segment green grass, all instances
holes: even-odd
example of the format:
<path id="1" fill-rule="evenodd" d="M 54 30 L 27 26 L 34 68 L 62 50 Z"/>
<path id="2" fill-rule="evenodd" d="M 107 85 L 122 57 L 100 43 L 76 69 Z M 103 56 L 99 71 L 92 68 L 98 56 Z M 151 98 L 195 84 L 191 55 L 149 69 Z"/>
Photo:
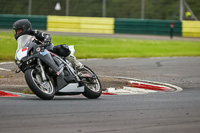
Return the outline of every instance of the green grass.
<path id="1" fill-rule="evenodd" d="M 200 56 L 200 42 L 190 41 L 180 41 L 168 40 L 164 41 L 160 40 L 142 40 L 130 39 L 108 38 L 102 38 L 86 37 L 66 36 L 62 36 L 52 35 L 52 41 L 55 45 L 64 43 L 68 45 L 74 45 L 76 50 L 75 55 L 79 58 L 109 58 L 132 57 L 160 57 L 183 56 Z M 5 60 L 14 60 L 14 57 L 17 46 L 17 42 L 14 38 L 12 33 L 0 32 L 0 61 Z"/>

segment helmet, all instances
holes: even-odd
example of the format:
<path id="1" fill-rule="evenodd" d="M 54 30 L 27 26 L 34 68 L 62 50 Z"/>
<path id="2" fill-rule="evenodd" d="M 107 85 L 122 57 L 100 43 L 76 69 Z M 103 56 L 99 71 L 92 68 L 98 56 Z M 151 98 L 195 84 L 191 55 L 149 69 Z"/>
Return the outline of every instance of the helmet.
<path id="1" fill-rule="evenodd" d="M 13 25 L 13 29 L 15 32 L 15 34 L 14 34 L 16 41 L 21 35 L 28 34 L 32 31 L 32 26 L 30 22 L 29 23 L 28 19 L 23 19 L 16 21 Z"/>

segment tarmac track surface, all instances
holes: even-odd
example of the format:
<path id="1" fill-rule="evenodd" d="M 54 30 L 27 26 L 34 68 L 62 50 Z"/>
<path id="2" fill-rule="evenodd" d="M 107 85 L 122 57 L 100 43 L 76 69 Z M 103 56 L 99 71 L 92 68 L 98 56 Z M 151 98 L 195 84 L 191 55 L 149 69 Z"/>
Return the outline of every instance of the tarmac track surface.
<path id="1" fill-rule="evenodd" d="M 170 132 L 175 133 L 186 133 L 190 132 L 195 133 L 199 133 L 200 129 L 200 96 L 200 87 L 199 83 L 200 79 L 200 57 L 176 57 L 172 58 L 144 58 L 118 59 L 82 60 L 83 63 L 91 67 L 98 75 L 105 76 L 119 76 L 136 78 L 173 84 L 182 87 L 183 91 L 176 93 L 162 93 L 142 95 L 126 95 L 102 96 L 96 100 L 89 100 L 82 96 L 57 97 L 50 101 L 41 100 L 36 97 L 12 97 L 14 98 L 4 97 L 0 97 L 0 133 L 20 133 L 18 132 L 34 133 L 38 132 L 45 133 L 61 133 L 65 132 L 70 133 L 139 133 L 166 133 Z"/>

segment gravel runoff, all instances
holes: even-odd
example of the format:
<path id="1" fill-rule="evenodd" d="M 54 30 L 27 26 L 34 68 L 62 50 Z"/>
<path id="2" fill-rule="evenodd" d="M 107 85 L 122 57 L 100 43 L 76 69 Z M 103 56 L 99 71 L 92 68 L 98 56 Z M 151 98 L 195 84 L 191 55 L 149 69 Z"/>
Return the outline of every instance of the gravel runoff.
<path id="1" fill-rule="evenodd" d="M 0 90 L 11 91 L 15 92 L 30 93 L 31 91 L 26 83 L 23 72 L 17 73 L 16 74 L 14 70 L 18 68 L 17 67 L 15 68 L 14 68 L 10 71 L 0 70 Z M 127 85 L 128 84 L 128 80 L 124 79 L 120 79 L 109 77 L 100 76 L 99 78 L 101 82 L 103 90 L 105 91 L 106 89 L 111 87 L 116 88 L 122 88 L 122 87 Z M 10 64 L 4 64 L 4 68 L 8 68 L 5 66 Z"/>
<path id="2" fill-rule="evenodd" d="M 119 94 L 140 94 L 151 93 L 151 91 L 147 90 L 143 90 L 141 89 L 129 87 L 128 87 L 130 83 L 131 80 L 136 82 L 140 82 L 146 84 L 150 83 L 156 85 L 162 85 L 167 86 L 171 88 L 173 88 L 172 85 L 168 84 L 163 84 L 159 82 L 146 81 L 144 80 L 122 77 L 104 76 L 99 76 L 99 78 L 101 82 L 103 91 Z M 6 63 L 0 63 L 0 90 L 15 92 L 20 93 L 24 93 L 28 94 L 32 93 L 25 81 L 24 75 L 21 71 L 21 73 L 15 73 L 14 70 L 18 68 L 15 66 L 13 66 L 13 62 L 8 62 Z M 176 88 L 180 88 L 176 86 L 175 85 L 175 90 L 172 91 L 179 91 L 183 89 L 181 88 L 176 90 Z M 10 68 L 11 66 L 12 70 L 5 68 Z M 127 86 L 129 91 L 126 90 Z M 130 88 L 131 88 L 131 92 L 130 89 Z"/>

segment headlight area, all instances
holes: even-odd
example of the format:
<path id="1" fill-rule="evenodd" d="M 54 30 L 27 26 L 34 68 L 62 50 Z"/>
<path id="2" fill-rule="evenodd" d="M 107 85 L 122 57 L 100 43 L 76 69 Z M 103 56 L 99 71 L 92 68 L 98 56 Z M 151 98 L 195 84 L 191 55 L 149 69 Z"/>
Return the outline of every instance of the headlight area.
<path id="1" fill-rule="evenodd" d="M 18 60 L 15 60 L 15 64 L 19 66 L 21 66 L 22 63 Z"/>
<path id="2" fill-rule="evenodd" d="M 16 60 L 15 62 L 18 66 L 22 72 L 26 72 L 24 71 L 30 68 L 34 67 L 37 62 L 36 58 L 32 58 L 27 60 L 27 58 L 23 58 L 23 59 L 19 61 L 20 60 Z"/>
<path id="3" fill-rule="evenodd" d="M 32 58 L 27 60 L 25 59 L 19 60 L 15 60 L 15 64 L 19 66 L 24 65 L 22 64 L 27 64 L 27 65 L 31 64 L 37 60 L 34 58 Z"/>
<path id="4" fill-rule="evenodd" d="M 27 65 L 32 63 L 36 61 L 36 59 L 34 58 L 29 59 L 26 63 Z"/>

